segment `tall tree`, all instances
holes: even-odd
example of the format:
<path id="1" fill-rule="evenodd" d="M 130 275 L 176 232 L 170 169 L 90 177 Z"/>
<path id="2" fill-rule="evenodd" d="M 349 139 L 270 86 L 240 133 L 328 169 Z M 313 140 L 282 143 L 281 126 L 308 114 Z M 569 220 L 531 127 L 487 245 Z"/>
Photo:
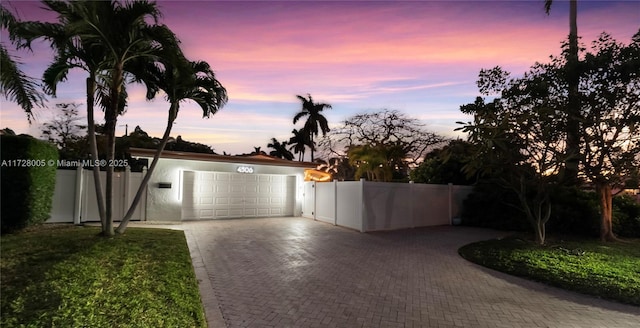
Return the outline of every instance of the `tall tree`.
<path id="1" fill-rule="evenodd" d="M 55 105 L 58 111 L 50 121 L 43 123 L 42 128 L 42 136 L 48 139 L 48 141 L 56 145 L 59 151 L 59 159 L 69 159 L 73 160 L 84 159 L 84 154 L 86 154 L 86 141 L 85 134 L 86 126 L 80 122 L 84 119 L 79 114 L 78 108 L 80 105 L 76 103 L 60 103 Z"/>
<path id="2" fill-rule="evenodd" d="M 319 143 L 324 152 L 331 154 L 330 157 L 343 156 L 352 146 L 369 145 L 374 147 L 381 146 L 386 147 L 397 146 L 401 147 L 405 155 L 404 162 L 409 166 L 416 164 L 420 161 L 428 150 L 441 144 L 445 141 L 444 137 L 425 129 L 425 125 L 418 120 L 396 110 L 383 109 L 383 110 L 355 115 L 344 120 L 341 125 L 334 129 L 325 137 Z"/>
<path id="3" fill-rule="evenodd" d="M 563 178 L 568 182 L 574 184 L 578 183 L 578 179 L 580 144 L 580 124 L 581 118 L 580 113 L 579 78 L 580 80 L 579 59 L 578 34 L 577 25 L 577 0 L 570 0 L 569 28 L 569 44 L 564 53 L 566 58 L 565 77 L 568 89 L 568 100 L 566 110 L 568 117 L 566 128 L 567 132 L 566 143 L 566 160 L 564 169 Z M 545 12 L 549 15 L 553 0 L 545 0 Z"/>
<path id="4" fill-rule="evenodd" d="M 176 37 L 166 26 L 157 24 L 160 13 L 155 3 L 144 0 L 119 2 L 115 1 L 60 1 L 44 0 L 48 9 L 58 14 L 58 23 L 33 23 L 24 25 L 23 33 L 30 34 L 30 40 L 41 37 L 47 38 L 58 52 L 54 62 L 45 73 L 45 79 L 56 82 L 65 80 L 68 72 L 71 68 L 80 67 L 88 71 L 87 88 L 87 115 L 92 156 L 97 159 L 97 152 L 93 119 L 93 107 L 95 94 L 100 95 L 105 114 L 105 133 L 108 145 L 106 155 L 107 162 L 113 160 L 115 153 L 115 129 L 118 115 L 124 112 L 126 76 L 146 61 L 154 61 L 161 57 L 161 49 L 179 49 Z M 106 189 L 103 206 L 98 168 L 94 169 L 94 175 L 103 231 L 104 235 L 113 235 L 112 198 L 114 167 L 106 166 Z M 96 93 L 98 82 L 104 87 L 102 93 Z"/>
<path id="5" fill-rule="evenodd" d="M 216 78 L 214 73 L 208 63 L 202 61 L 194 62 L 189 62 L 179 53 L 175 57 L 168 55 L 164 56 L 160 66 L 155 63 L 148 63 L 144 72 L 139 72 L 138 76 L 144 80 L 147 86 L 147 99 L 153 99 L 159 91 L 163 91 L 166 99 L 170 104 L 166 128 L 147 173 L 141 183 L 128 210 L 117 229 L 117 233 L 123 233 L 139 202 L 146 189 L 149 180 L 169 139 L 172 128 L 180 109 L 180 103 L 187 100 L 193 101 L 202 109 L 203 117 L 209 118 L 217 112 L 228 100 L 226 90 Z M 176 51 L 174 48 L 169 51 Z"/>
<path id="6" fill-rule="evenodd" d="M 357 180 L 364 175 L 369 181 L 389 182 L 393 180 L 394 176 L 394 172 L 402 171 L 404 167 L 404 159 L 406 156 L 404 149 L 401 145 L 396 144 L 384 145 L 386 144 L 372 145 L 367 144 L 351 146 L 347 154 L 350 166 L 351 165 L 357 168 L 354 177 Z M 406 173 L 402 175 L 406 176 Z"/>
<path id="7" fill-rule="evenodd" d="M 86 39 L 81 37 L 80 31 L 87 30 L 91 31 L 92 27 L 87 17 L 89 11 L 84 2 L 43 1 L 46 9 L 58 14 L 57 23 L 45 23 L 37 21 L 22 22 L 19 26 L 18 33 L 25 41 L 20 46 L 29 48 L 34 40 L 41 38 L 45 38 L 56 52 L 54 60 L 44 72 L 43 79 L 46 92 L 55 97 L 58 83 L 66 81 L 70 70 L 79 68 L 87 72 L 86 87 L 87 122 L 89 145 L 89 151 L 93 160 L 99 159 L 98 146 L 96 140 L 96 125 L 94 117 L 95 98 L 99 84 L 98 79 L 105 69 L 103 64 L 107 59 L 106 48 L 96 44 L 91 45 Z M 94 165 L 92 169 L 99 216 L 104 234 L 106 225 L 106 217 L 105 202 L 100 174 L 100 167 Z"/>
<path id="8" fill-rule="evenodd" d="M 293 129 L 292 131 L 293 135 L 290 139 L 288 143 L 291 150 L 293 150 L 295 154 L 299 154 L 298 158 L 299 162 L 304 160 L 304 155 L 306 147 L 313 149 L 315 148 L 310 139 L 308 134 L 302 128 L 301 130 Z"/>
<path id="9" fill-rule="evenodd" d="M 612 227 L 612 189 L 622 188 L 628 178 L 633 176 L 640 164 L 640 29 L 634 36 L 632 42 L 627 46 L 617 42 L 609 35 L 604 33 L 593 44 L 592 51 L 586 54 L 583 62 L 584 72 L 581 82 L 582 107 L 581 112 L 583 119 L 581 132 L 582 140 L 581 147 L 583 170 L 587 178 L 594 184 L 599 197 L 601 218 L 600 236 L 602 241 L 616 240 Z"/>
<path id="10" fill-rule="evenodd" d="M 43 107 L 43 96 L 38 89 L 38 84 L 32 78 L 27 76 L 19 67 L 19 62 L 13 57 L 9 53 L 4 44 L 0 44 L 0 93 L 9 100 L 15 102 L 22 107 L 27 115 L 27 119 L 31 122 L 34 106 Z M 16 28 L 18 22 L 13 14 L 0 4 L 0 27 L 9 31 L 10 39 L 14 44 L 21 38 L 16 33 Z"/>
<path id="11" fill-rule="evenodd" d="M 520 199 L 532 202 L 535 206 L 522 206 L 524 211 L 539 209 L 548 202 L 546 192 L 552 182 L 551 178 L 561 172 L 562 164 L 566 162 L 565 125 L 572 118 L 563 110 L 568 102 L 565 58 L 552 58 L 551 63 L 545 64 L 538 63 L 520 79 L 515 79 L 505 83 L 505 76 L 497 69 L 483 72 L 486 81 L 495 81 L 493 85 L 484 82 L 485 90 L 499 90 L 500 97 L 487 105 L 480 97 L 475 103 L 461 107 L 461 111 L 474 115 L 474 121 L 463 128 L 471 134 L 471 141 L 481 145 L 480 149 L 484 151 L 471 168 L 483 170 L 494 169 L 494 175 L 504 179 L 512 176 L 518 179 L 510 179 Z M 640 165 L 640 49 L 640 30 L 628 46 L 618 43 L 605 33 L 594 44 L 592 51 L 585 54 L 580 78 L 581 118 L 581 128 L 579 132 L 581 173 L 595 188 L 600 200 L 601 214 L 601 240 L 606 241 L 615 239 L 612 229 L 612 189 L 623 186 L 625 181 Z M 534 217 L 542 213 L 533 211 Z"/>
<path id="12" fill-rule="evenodd" d="M 550 196 L 554 180 L 562 164 L 560 153 L 562 143 L 563 131 L 557 127 L 563 122 L 556 119 L 554 109 L 542 107 L 525 106 L 526 101 L 515 101 L 507 95 L 510 89 L 505 89 L 502 93 L 504 98 L 497 98 L 486 104 L 483 98 L 478 98 L 474 103 L 461 106 L 461 112 L 474 115 L 474 121 L 466 124 L 462 131 L 469 132 L 469 140 L 474 146 L 474 152 L 464 169 L 468 176 L 477 175 L 484 176 L 517 195 L 518 204 L 508 204 L 521 210 L 535 232 L 535 239 L 538 244 L 544 244 L 546 236 L 546 225 L 551 215 L 551 203 Z M 516 80 L 512 88 L 527 87 Z"/>
<path id="13" fill-rule="evenodd" d="M 323 103 L 314 103 L 310 94 L 308 93 L 307 98 L 299 95 L 295 96 L 302 101 L 302 110 L 294 116 L 293 123 L 296 124 L 302 117 L 307 117 L 307 119 L 302 130 L 304 133 L 308 134 L 311 145 L 315 146 L 314 137 L 318 135 L 321 131 L 324 137 L 330 130 L 327 120 L 321 112 L 325 109 L 333 107 L 331 105 Z M 315 147 L 311 147 L 311 161 L 314 162 L 314 153 Z"/>
<path id="14" fill-rule="evenodd" d="M 452 183 L 458 185 L 473 185 L 476 181 L 476 177 L 470 177 L 464 173 L 463 169 L 467 162 L 472 159 L 474 149 L 472 144 L 463 140 L 451 140 L 445 147 L 435 149 L 426 154 L 423 162 L 410 172 L 411 180 L 418 183 L 441 184 Z"/>
<path id="15" fill-rule="evenodd" d="M 292 152 L 287 149 L 288 143 L 285 141 L 281 142 L 276 139 L 277 138 L 272 138 L 270 143 L 266 146 L 273 149 L 269 154 L 270 156 L 274 156 L 283 159 L 290 160 L 290 161 L 294 159 L 294 156 Z"/>

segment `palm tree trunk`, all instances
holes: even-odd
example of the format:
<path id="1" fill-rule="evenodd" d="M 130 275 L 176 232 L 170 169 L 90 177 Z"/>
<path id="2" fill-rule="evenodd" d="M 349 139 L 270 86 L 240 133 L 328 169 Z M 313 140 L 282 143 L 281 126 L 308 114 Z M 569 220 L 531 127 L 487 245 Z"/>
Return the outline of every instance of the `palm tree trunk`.
<path id="1" fill-rule="evenodd" d="M 314 162 L 314 138 L 313 133 L 310 133 L 310 137 L 311 143 L 310 141 L 311 158 L 311 162 Z"/>
<path id="2" fill-rule="evenodd" d="M 117 121 L 117 117 L 119 113 L 120 98 L 124 72 L 122 62 L 116 65 L 112 79 L 110 91 L 111 102 L 105 112 L 105 129 L 107 134 L 107 138 L 108 148 L 107 146 L 106 191 L 105 199 L 106 207 L 106 222 L 103 233 L 106 236 L 113 236 L 115 233 L 113 227 L 113 188 L 114 166 L 110 165 L 113 161 L 115 157 L 115 130 Z"/>
<path id="3" fill-rule="evenodd" d="M 92 167 L 96 197 L 100 220 L 103 231 L 106 223 L 105 219 L 106 217 L 105 210 L 104 197 L 102 189 L 102 182 L 100 176 L 100 166 L 95 164 L 99 159 L 96 140 L 95 131 L 94 106 L 95 82 L 95 74 L 91 73 L 86 82 L 87 102 L 87 112 L 88 134 L 89 144 L 91 156 L 91 159 L 94 164 Z"/>
<path id="4" fill-rule="evenodd" d="M 580 139 L 579 135 L 580 123 L 580 115 L 579 84 L 580 73 L 578 66 L 579 61 L 578 52 L 577 11 L 577 0 L 570 0 L 570 22 L 569 45 L 566 68 L 567 72 L 568 96 L 568 105 L 567 109 L 568 113 L 566 151 L 567 158 L 565 164 L 565 178 L 568 183 L 573 184 L 577 184 L 577 180 L 579 160 L 579 147 Z"/>
<path id="5" fill-rule="evenodd" d="M 124 233 L 127 227 L 128 223 L 140 201 L 143 193 L 158 162 L 159 158 L 169 139 L 173 124 L 177 116 L 178 110 L 178 104 L 176 103 L 171 105 L 169 112 L 169 116 L 163 137 L 160 144 L 157 149 L 151 164 L 139 186 L 135 196 L 127 212 L 120 223 L 116 231 L 116 232 L 120 234 Z"/>
<path id="6" fill-rule="evenodd" d="M 114 168 L 111 164 L 115 156 L 115 132 L 116 118 L 113 117 L 118 114 L 114 114 L 111 109 L 107 113 L 107 118 L 105 121 L 105 128 L 107 135 L 107 142 L 108 144 L 107 153 L 106 182 L 106 190 L 105 201 L 106 205 L 105 216 L 105 224 L 103 228 L 103 234 L 106 236 L 114 236 L 113 223 L 113 184 Z"/>

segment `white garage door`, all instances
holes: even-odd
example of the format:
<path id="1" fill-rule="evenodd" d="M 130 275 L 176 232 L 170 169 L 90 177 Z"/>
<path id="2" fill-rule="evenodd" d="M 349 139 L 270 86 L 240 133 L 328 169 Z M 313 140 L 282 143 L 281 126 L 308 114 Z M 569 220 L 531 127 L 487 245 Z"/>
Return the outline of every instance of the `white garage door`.
<path id="1" fill-rule="evenodd" d="M 227 218 L 260 217 L 287 216 L 293 215 L 295 183 L 295 176 L 252 174 L 245 174 L 218 172 L 184 172 L 183 181 L 182 214 L 182 220 L 218 219 Z"/>

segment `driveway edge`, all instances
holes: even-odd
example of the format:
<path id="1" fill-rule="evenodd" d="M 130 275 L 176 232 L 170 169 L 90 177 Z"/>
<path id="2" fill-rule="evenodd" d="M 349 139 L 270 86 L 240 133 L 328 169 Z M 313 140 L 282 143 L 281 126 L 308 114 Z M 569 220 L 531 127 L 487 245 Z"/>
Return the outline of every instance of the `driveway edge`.
<path id="1" fill-rule="evenodd" d="M 212 328 L 227 327 L 221 312 L 218 301 L 208 275 L 198 244 L 190 230 L 184 230 L 194 270 L 198 284 L 201 299 L 204 309 L 208 327 Z"/>

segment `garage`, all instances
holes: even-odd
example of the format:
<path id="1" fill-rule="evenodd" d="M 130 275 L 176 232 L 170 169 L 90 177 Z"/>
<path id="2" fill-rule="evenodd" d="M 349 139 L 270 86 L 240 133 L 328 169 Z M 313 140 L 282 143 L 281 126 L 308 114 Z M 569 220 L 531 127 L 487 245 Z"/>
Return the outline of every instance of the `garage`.
<path id="1" fill-rule="evenodd" d="M 318 165 L 307 162 L 289 161 L 264 154 L 230 155 L 207 154 L 170 151 L 163 151 L 151 176 L 147 190 L 145 220 L 162 221 L 223 219 L 265 217 L 297 216 L 302 215 L 303 187 L 307 172 Z M 156 150 L 146 149 L 130 148 L 131 156 L 151 163 Z"/>
<path id="2" fill-rule="evenodd" d="M 233 218 L 292 216 L 294 212 L 296 176 L 261 174 L 247 174 L 223 172 L 202 172 L 184 171 L 183 176 L 182 220 L 222 219 Z"/>

